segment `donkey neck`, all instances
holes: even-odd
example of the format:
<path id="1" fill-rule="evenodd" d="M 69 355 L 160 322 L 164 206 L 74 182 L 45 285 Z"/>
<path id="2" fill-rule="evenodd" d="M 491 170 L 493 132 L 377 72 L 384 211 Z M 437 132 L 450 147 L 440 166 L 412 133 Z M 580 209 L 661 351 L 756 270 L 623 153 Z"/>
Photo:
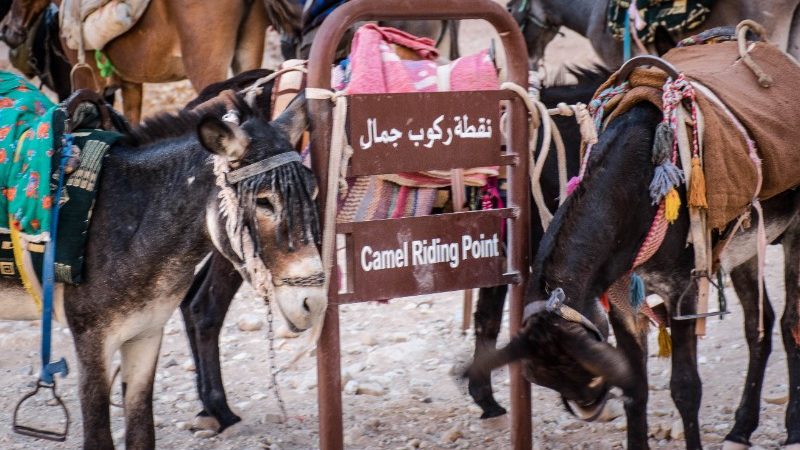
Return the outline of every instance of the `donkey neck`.
<path id="1" fill-rule="evenodd" d="M 540 296 L 557 287 L 562 287 L 573 302 L 581 302 L 598 296 L 618 278 L 630 270 L 634 259 L 646 235 L 657 208 L 650 204 L 648 188 L 654 169 L 651 162 L 651 149 L 654 130 L 660 118 L 660 111 L 648 105 L 636 107 L 610 124 L 592 151 L 592 157 L 583 182 L 556 214 L 542 241 L 535 260 L 532 295 Z"/>
<path id="2" fill-rule="evenodd" d="M 109 212 L 115 234 L 114 239 L 119 244 L 158 248 L 167 242 L 171 253 L 192 256 L 202 255 L 210 249 L 205 218 L 208 201 L 216 189 L 209 153 L 202 148 L 194 136 L 188 134 L 184 137 L 162 140 L 137 148 L 130 148 L 120 145 L 111 149 L 103 170 L 97 210 Z"/>

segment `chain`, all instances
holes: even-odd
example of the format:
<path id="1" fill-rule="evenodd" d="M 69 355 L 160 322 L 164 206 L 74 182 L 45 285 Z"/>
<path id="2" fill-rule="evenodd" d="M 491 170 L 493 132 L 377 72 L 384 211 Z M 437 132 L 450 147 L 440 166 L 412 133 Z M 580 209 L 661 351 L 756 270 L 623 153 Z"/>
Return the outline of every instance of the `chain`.
<path id="1" fill-rule="evenodd" d="M 276 368 L 276 353 L 274 345 L 274 330 L 273 321 L 274 317 L 272 309 L 271 302 L 268 300 L 265 301 L 267 308 L 267 321 L 268 353 L 271 390 L 273 391 L 279 406 L 279 410 L 284 422 L 287 420 L 287 415 L 285 405 L 279 390 L 277 379 L 278 370 Z"/>

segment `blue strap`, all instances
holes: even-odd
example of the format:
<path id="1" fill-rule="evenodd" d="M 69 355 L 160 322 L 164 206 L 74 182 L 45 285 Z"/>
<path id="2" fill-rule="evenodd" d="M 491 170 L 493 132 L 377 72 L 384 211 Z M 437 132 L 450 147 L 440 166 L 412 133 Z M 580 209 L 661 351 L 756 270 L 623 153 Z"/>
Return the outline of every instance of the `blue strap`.
<path id="1" fill-rule="evenodd" d="M 631 40 L 630 19 L 630 15 L 626 9 L 624 19 L 623 45 L 623 62 L 628 61 L 631 57 Z"/>
<path id="2" fill-rule="evenodd" d="M 40 381 L 49 384 L 53 384 L 55 374 L 61 373 L 64 378 L 68 373 L 68 367 L 66 361 L 63 357 L 55 362 L 50 362 L 51 352 L 53 294 L 55 279 L 54 269 L 60 200 L 63 188 L 63 181 L 65 174 L 65 167 L 71 155 L 73 140 L 73 136 L 68 133 L 64 135 L 58 174 L 58 184 L 54 195 L 51 226 L 50 239 L 46 244 L 42 270 L 43 288 L 42 329 L 41 351 L 42 367 L 40 375 Z"/>

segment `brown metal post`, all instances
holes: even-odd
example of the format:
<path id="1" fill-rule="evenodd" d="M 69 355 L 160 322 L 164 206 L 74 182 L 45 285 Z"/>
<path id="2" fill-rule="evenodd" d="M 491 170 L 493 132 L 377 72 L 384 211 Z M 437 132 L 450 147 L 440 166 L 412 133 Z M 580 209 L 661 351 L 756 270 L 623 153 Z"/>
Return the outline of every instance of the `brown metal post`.
<path id="1" fill-rule="evenodd" d="M 529 164 L 526 149 L 517 148 L 521 145 L 528 146 L 528 119 L 525 107 L 519 99 L 511 100 L 510 137 L 509 146 L 512 152 L 524 155 L 516 166 L 509 166 L 508 183 L 511 188 L 509 192 L 509 206 L 520 209 L 520 216 L 510 222 L 508 242 L 513 243 L 509 248 L 509 259 L 514 265 L 513 269 L 519 272 L 521 280 L 510 287 L 509 329 L 512 339 L 517 333 L 522 323 L 524 292 L 528 280 L 530 247 L 530 216 L 529 212 L 530 196 L 527 180 Z M 520 362 L 510 364 L 511 434 L 512 448 L 519 450 L 530 450 L 532 446 L 531 397 L 530 385 L 523 377 Z"/>
<path id="2" fill-rule="evenodd" d="M 337 304 L 332 304 L 328 307 L 324 323 L 324 328 L 317 349 L 317 356 L 319 428 L 320 450 L 340 450 L 344 449 L 343 435 L 342 406 L 340 368 L 340 347 L 339 308 Z"/>
<path id="3" fill-rule="evenodd" d="M 490 23 L 498 33 L 505 49 L 508 68 L 508 80 L 527 87 L 527 50 L 518 26 L 502 5 L 492 0 L 381 0 L 353 0 L 336 9 L 323 23 L 312 45 L 309 61 L 308 88 L 331 89 L 330 72 L 336 48 L 348 28 L 358 21 L 422 19 L 440 20 L 483 19 Z M 511 101 L 511 142 L 508 148 L 521 156 L 518 164 L 509 169 L 509 183 L 512 187 L 509 197 L 509 204 L 520 211 L 519 217 L 510 221 L 509 240 L 515 244 L 509 250 L 509 272 L 516 271 L 520 274 L 520 281 L 511 287 L 511 333 L 515 333 L 521 324 L 523 291 L 529 268 L 529 194 L 526 179 L 528 169 L 527 146 L 528 141 L 527 114 L 520 101 Z M 338 306 L 333 300 L 329 305 L 325 320 L 325 327 L 318 349 L 320 448 L 324 450 L 338 450 L 343 449 Z M 330 147 L 331 102 L 324 100 L 308 99 L 308 104 L 312 125 L 311 134 L 312 162 L 319 184 L 320 207 L 324 210 L 325 189 Z M 511 365 L 512 444 L 515 450 L 528 450 L 532 448 L 530 386 L 522 379 L 519 365 Z M 332 300 L 336 298 L 335 283 L 331 283 Z"/>

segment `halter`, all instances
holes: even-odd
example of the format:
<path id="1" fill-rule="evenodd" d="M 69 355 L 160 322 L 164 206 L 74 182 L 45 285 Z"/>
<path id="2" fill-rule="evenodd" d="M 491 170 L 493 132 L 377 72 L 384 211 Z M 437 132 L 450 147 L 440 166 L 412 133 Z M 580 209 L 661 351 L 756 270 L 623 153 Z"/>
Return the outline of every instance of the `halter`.
<path id="1" fill-rule="evenodd" d="M 226 173 L 226 179 L 229 184 L 234 185 L 248 178 L 273 170 L 278 167 L 294 162 L 302 162 L 301 156 L 296 151 L 290 151 L 269 157 L 236 170 Z"/>
<path id="2" fill-rule="evenodd" d="M 559 25 L 548 23 L 547 19 L 542 19 L 536 16 L 529 8 L 530 3 L 529 0 L 523 0 L 518 10 L 518 12 L 526 11 L 522 20 L 517 22 L 523 32 L 529 22 L 535 26 L 554 33 L 561 34 Z"/>

